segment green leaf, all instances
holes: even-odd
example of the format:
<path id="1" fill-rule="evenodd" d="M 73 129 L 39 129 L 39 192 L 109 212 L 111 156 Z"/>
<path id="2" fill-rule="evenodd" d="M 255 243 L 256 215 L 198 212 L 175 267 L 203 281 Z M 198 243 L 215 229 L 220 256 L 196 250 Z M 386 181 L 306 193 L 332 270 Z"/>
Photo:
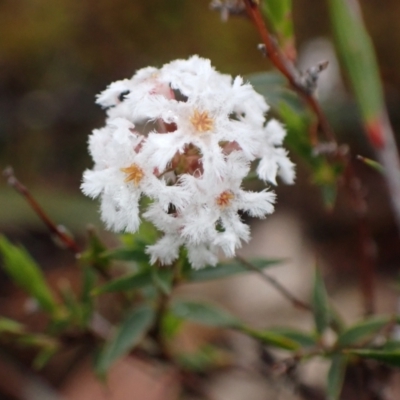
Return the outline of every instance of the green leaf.
<path id="1" fill-rule="evenodd" d="M 337 196 L 337 188 L 336 183 L 332 184 L 326 184 L 320 185 L 322 196 L 324 203 L 325 207 L 329 210 L 331 210 L 334 208 Z"/>
<path id="2" fill-rule="evenodd" d="M 379 350 L 361 349 L 359 350 L 346 350 L 346 354 L 356 355 L 363 358 L 372 359 L 383 362 L 392 366 L 400 367 L 400 349 L 391 351 L 383 350 Z"/>
<path id="3" fill-rule="evenodd" d="M 297 95 L 286 87 L 285 79 L 281 75 L 274 72 L 272 72 L 249 75 L 248 78 L 250 82 L 258 92 L 264 96 L 269 104 L 279 113 L 285 124 L 287 131 L 286 144 L 304 160 L 312 170 L 313 180 L 321 189 L 324 203 L 329 210 L 334 206 L 337 195 L 337 180 L 342 172 L 342 167 L 339 165 L 333 165 L 329 162 L 321 155 L 315 155 L 309 132 L 311 121 L 309 112 L 305 110 Z"/>
<path id="4" fill-rule="evenodd" d="M 279 113 L 285 124 L 287 129 L 287 136 L 285 139 L 285 143 L 303 159 L 311 167 L 317 167 L 323 158 L 320 156 L 316 156 L 313 152 L 313 146 L 310 139 L 310 135 L 308 134 L 310 122 L 308 118 L 300 114 L 288 105 L 282 102 L 279 108 Z"/>
<path id="5" fill-rule="evenodd" d="M 19 334 L 23 333 L 25 329 L 23 325 L 18 322 L 15 321 L 7 318 L 1 317 L 0 320 L 0 334 L 6 333 Z"/>
<path id="6" fill-rule="evenodd" d="M 242 273 L 250 272 L 241 262 L 237 260 L 233 260 L 232 262 L 224 263 L 220 263 L 215 266 L 208 266 L 204 268 L 197 270 L 189 270 L 187 279 L 192 282 L 195 282 L 211 280 L 228 277 Z M 256 267 L 260 269 L 268 268 L 280 264 L 285 260 L 279 259 L 254 259 L 249 261 Z"/>
<path id="7" fill-rule="evenodd" d="M 59 307 L 52 293 L 45 280 L 41 270 L 25 249 L 13 245 L 4 237 L 0 235 L 0 253 L 2 254 L 4 262 L 3 266 L 6 272 L 16 284 L 24 290 L 36 300 L 41 308 L 54 316 L 59 311 Z"/>
<path id="8" fill-rule="evenodd" d="M 285 123 L 287 131 L 287 137 L 285 138 L 285 142 L 292 151 L 296 152 L 313 170 L 319 166 L 321 162 L 325 162 L 324 161 L 321 155 L 316 156 L 313 151 L 313 145 L 311 142 L 309 133 L 311 122 L 311 118 L 309 113 L 304 112 L 300 112 L 292 107 L 287 103 L 280 101 L 278 111 L 281 118 Z"/>
<path id="9" fill-rule="evenodd" d="M 142 220 L 139 229 L 135 234 L 127 233 L 120 235 L 121 240 L 126 247 L 131 248 L 144 249 L 146 245 L 152 244 L 156 241 L 159 236 L 159 233 L 153 224 L 146 220 Z M 151 203 L 150 198 L 142 197 L 140 201 L 140 207 L 143 209 L 147 208 Z"/>
<path id="10" fill-rule="evenodd" d="M 259 331 L 243 326 L 238 328 L 244 333 L 260 341 L 264 344 L 274 347 L 292 351 L 298 350 L 301 346 L 298 342 L 274 330 L 265 330 Z"/>
<path id="11" fill-rule="evenodd" d="M 193 371 L 199 373 L 204 372 L 214 367 L 223 367 L 229 365 L 229 356 L 220 350 L 213 346 L 207 344 L 200 347 L 197 351 L 190 353 L 184 353 L 178 355 L 178 361 L 181 367 L 182 367 L 186 370 Z"/>
<path id="12" fill-rule="evenodd" d="M 96 361 L 95 370 L 99 376 L 104 377 L 111 365 L 119 358 L 126 354 L 139 344 L 139 343 L 153 323 L 154 317 L 154 312 L 149 306 L 141 306 L 130 313 L 118 328 L 116 333 L 112 339 L 107 343 Z"/>
<path id="13" fill-rule="evenodd" d="M 168 267 L 164 267 L 165 269 L 154 268 L 152 271 L 153 283 L 154 281 L 155 286 L 159 288 L 165 295 L 169 295 L 171 293 L 173 277 L 173 272 L 172 270 L 167 268 Z"/>
<path id="14" fill-rule="evenodd" d="M 346 325 L 342 317 L 332 305 L 330 305 L 330 326 L 334 332 L 338 335 L 339 335 L 346 329 Z"/>
<path id="15" fill-rule="evenodd" d="M 229 313 L 206 303 L 201 303 L 190 301 L 179 300 L 172 303 L 171 308 L 171 312 L 183 319 L 199 323 L 205 325 L 218 327 L 235 328 L 241 326 L 241 322 L 235 317 Z"/>
<path id="16" fill-rule="evenodd" d="M 335 203 L 337 194 L 337 182 L 343 171 L 342 165 L 335 163 L 329 162 L 326 160 L 321 160 L 318 164 L 313 167 L 313 176 L 312 181 L 321 188 L 323 198 L 325 205 L 328 209 L 332 209 Z"/>
<path id="17" fill-rule="evenodd" d="M 377 63 L 372 43 L 364 25 L 358 2 L 354 1 L 338 0 L 329 0 L 331 18 L 338 47 L 339 53 L 344 63 L 364 119 L 366 122 L 376 120 L 380 117 L 381 113 L 384 108 L 383 95 Z"/>
<path id="18" fill-rule="evenodd" d="M 317 339 L 314 334 L 303 332 L 295 329 L 285 328 L 271 328 L 270 331 L 274 333 L 278 334 L 297 343 L 300 347 L 314 347 L 317 343 Z"/>
<path id="19" fill-rule="evenodd" d="M 56 339 L 50 336 L 42 334 L 38 334 L 30 333 L 26 332 L 18 336 L 17 340 L 18 344 L 20 344 L 26 346 L 34 347 L 42 349 L 49 348 L 58 347 L 58 343 Z"/>
<path id="20" fill-rule="evenodd" d="M 26 331 L 24 326 L 13 321 L 7 321 L 1 318 L 0 323 L 1 324 L 0 331 L 0 340 L 3 344 L 8 345 L 17 346 L 21 348 L 25 348 L 28 347 L 36 352 L 36 355 L 33 361 L 33 367 L 36 369 L 42 369 L 48 362 L 60 349 L 60 345 L 56 338 L 41 334 L 33 334 Z"/>
<path id="21" fill-rule="evenodd" d="M 29 347 L 38 352 L 33 362 L 34 368 L 38 369 L 43 367 L 49 360 L 52 356 L 56 354 L 60 347 L 58 340 L 50 336 L 42 334 L 36 334 L 27 332 L 25 326 L 15 321 L 4 318 L 0 318 L 0 341 L 6 345 L 10 344 L 25 348 L 25 347 Z"/>
<path id="22" fill-rule="evenodd" d="M 107 249 L 105 245 L 104 245 L 94 229 L 88 229 L 89 240 L 88 247 L 86 251 L 81 254 L 80 259 L 83 265 L 88 265 L 94 267 L 98 270 L 103 271 L 108 271 L 111 265 L 111 260 L 106 254 Z"/>
<path id="23" fill-rule="evenodd" d="M 37 370 L 39 370 L 43 369 L 56 354 L 59 350 L 59 346 L 48 346 L 50 347 L 43 348 L 36 356 L 33 361 L 33 368 Z"/>
<path id="24" fill-rule="evenodd" d="M 325 330 L 329 325 L 330 321 L 330 307 L 327 293 L 321 273 L 319 267 L 316 268 L 315 277 L 313 290 L 312 297 L 312 304 L 314 313 L 314 317 L 316 329 L 319 335 L 322 335 Z"/>
<path id="25" fill-rule="evenodd" d="M 149 256 L 145 253 L 143 249 L 122 247 L 110 250 L 103 253 L 103 257 L 106 257 L 113 260 L 120 261 L 140 262 L 144 262 L 149 263 Z"/>
<path id="26" fill-rule="evenodd" d="M 331 365 L 328 372 L 327 387 L 327 394 L 328 400 L 339 400 L 342 389 L 345 373 L 346 372 L 347 358 L 345 355 L 337 354 L 332 357 Z"/>
<path id="27" fill-rule="evenodd" d="M 337 345 L 342 347 L 350 345 L 358 342 L 362 340 L 365 340 L 375 334 L 385 326 L 392 321 L 392 317 L 387 316 L 385 317 L 377 317 L 369 318 L 365 320 L 359 322 L 346 330 L 339 336 L 337 341 Z"/>
<path id="28" fill-rule="evenodd" d="M 164 313 L 162 320 L 162 332 L 163 334 L 166 339 L 170 339 L 174 337 L 179 331 L 182 326 L 183 321 L 182 318 L 178 317 L 174 314 L 168 310 L 168 311 Z"/>
<path id="29" fill-rule="evenodd" d="M 82 322 L 84 326 L 88 324 L 91 318 L 93 310 L 93 299 L 91 293 L 95 285 L 96 281 L 96 272 L 91 268 L 87 266 L 84 266 L 82 272 L 82 285 L 81 292 L 79 298 L 80 303 L 81 301 L 82 313 Z"/>
<path id="30" fill-rule="evenodd" d="M 395 351 L 400 350 L 400 341 L 394 340 L 387 340 L 382 349 L 382 350 L 387 351 Z"/>
<path id="31" fill-rule="evenodd" d="M 359 160 L 373 169 L 383 174 L 385 172 L 384 168 L 381 164 L 374 160 L 359 155 L 357 158 Z"/>
<path id="32" fill-rule="evenodd" d="M 91 293 L 93 289 L 96 282 L 96 275 L 95 271 L 91 268 L 90 268 L 86 266 L 82 268 L 82 286 L 80 295 L 80 299 L 83 304 L 92 306 L 92 298 Z"/>
<path id="33" fill-rule="evenodd" d="M 72 289 L 69 281 L 61 281 L 59 288 L 60 295 L 63 300 L 66 307 L 70 312 L 72 314 L 80 313 L 80 305 L 75 293 Z"/>
<path id="34" fill-rule="evenodd" d="M 155 285 L 154 280 L 154 275 L 152 270 L 148 270 L 140 272 L 126 275 L 111 281 L 102 286 L 96 288 L 92 290 L 92 295 L 99 295 L 104 293 L 125 291 L 139 289 L 143 289 Z M 157 272 L 157 275 L 159 282 L 162 281 L 166 282 L 170 278 L 171 274 L 170 270 L 165 269 Z"/>
<path id="35" fill-rule="evenodd" d="M 305 111 L 302 103 L 299 99 L 296 93 L 295 93 L 287 87 L 287 81 L 279 72 L 262 72 L 246 75 L 245 77 L 259 94 L 265 97 L 266 101 L 273 109 L 278 110 L 280 109 L 282 102 L 288 106 L 294 111 L 299 114 Z"/>
<path id="36" fill-rule="evenodd" d="M 294 31 L 292 17 L 292 0 L 263 0 L 262 5 L 262 10 L 266 15 L 270 24 L 272 25 L 273 29 L 277 35 L 280 46 L 285 54 L 291 59 L 295 59 L 294 35 Z"/>
<path id="37" fill-rule="evenodd" d="M 152 224 L 147 221 L 142 221 L 138 232 L 134 234 L 124 234 L 120 236 L 123 246 L 115 249 L 108 250 L 103 252 L 102 256 L 110 260 L 134 262 L 143 267 L 148 267 L 150 263 L 149 260 L 149 256 L 145 251 L 147 246 L 155 242 L 158 235 L 157 231 Z"/>

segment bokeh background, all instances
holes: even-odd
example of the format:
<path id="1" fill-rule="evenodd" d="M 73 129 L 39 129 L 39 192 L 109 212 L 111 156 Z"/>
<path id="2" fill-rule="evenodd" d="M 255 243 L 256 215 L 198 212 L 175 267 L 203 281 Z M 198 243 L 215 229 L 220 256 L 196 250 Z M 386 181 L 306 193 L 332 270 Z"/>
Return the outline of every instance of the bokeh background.
<path id="1" fill-rule="evenodd" d="M 131 1 L 125 0 L 104 0 L 75 2 L 71 0 L 3 0 L 0 4 L 0 167 L 12 165 L 18 177 L 25 182 L 56 220 L 67 224 L 72 231 L 83 230 L 88 222 L 99 226 L 96 205 L 79 193 L 82 170 L 92 166 L 86 147 L 88 133 L 104 124 L 104 113 L 94 102 L 95 96 L 113 81 L 132 76 L 137 69 L 150 65 L 158 66 L 177 58 L 186 58 L 194 53 L 209 58 L 218 70 L 225 73 L 245 75 L 270 69 L 270 65 L 255 48 L 259 40 L 252 25 L 243 18 L 232 18 L 224 24 L 218 13 L 210 11 L 208 0 Z M 396 131 L 400 125 L 399 105 L 400 93 L 400 34 L 397 28 L 400 6 L 397 0 L 386 0 L 384 8 L 379 0 L 364 0 L 362 4 L 367 26 L 372 36 L 380 65 L 391 119 Z M 278 188 L 279 208 L 288 206 L 302 218 L 308 231 L 317 239 L 329 234 L 326 223 L 340 225 L 342 220 L 347 224 L 351 219 L 340 206 L 329 216 L 325 213 L 318 189 L 311 184 L 310 177 L 299 162 L 299 177 L 294 188 Z M 332 61 L 326 75 L 332 82 L 327 96 L 326 109 L 341 142 L 351 144 L 354 155 L 374 156 L 365 140 L 359 122 L 357 109 L 346 92 L 346 82 Z M 326 45 L 309 47 L 318 38 L 331 39 L 332 35 L 325 1 L 297 0 L 293 2 L 296 39 L 301 61 L 306 66 L 332 56 Z M 386 252 L 384 264 L 393 263 L 397 245 L 391 239 L 394 233 L 390 208 L 384 185 L 379 175 L 356 163 L 365 181 L 372 222 L 384 237 L 381 241 L 395 253 Z M 24 231 L 27 225 L 36 227 L 37 220 L 23 202 L 0 180 L 0 224 L 5 231 Z M 339 225 L 337 235 L 349 236 L 347 225 L 341 234 Z"/>
<path id="2" fill-rule="evenodd" d="M 243 18 L 233 18 L 224 23 L 217 12 L 209 11 L 209 0 L 82 0 L 1 0 L 0 5 L 0 168 L 12 165 L 17 175 L 31 190 L 57 222 L 63 223 L 83 240 L 89 222 L 101 229 L 96 204 L 82 195 L 79 190 L 82 171 L 92 166 L 86 147 L 88 133 L 104 124 L 104 112 L 94 104 L 95 96 L 113 81 L 132 76 L 137 69 L 151 65 L 158 66 L 175 59 L 197 54 L 210 59 L 219 71 L 235 75 L 245 75 L 271 69 L 270 63 L 257 51 L 258 36 L 250 22 Z M 296 186 L 278 188 L 278 214 L 292 216 L 281 225 L 283 236 L 295 233 L 306 241 L 310 253 L 318 253 L 326 264 L 332 290 L 345 283 L 358 281 L 354 265 L 357 258 L 355 219 L 343 204 L 343 196 L 339 194 L 338 207 L 327 214 L 318 189 L 313 186 L 306 169 L 298 159 L 298 177 Z M 398 27 L 400 4 L 399 0 L 362 0 L 361 5 L 379 60 L 390 117 L 397 134 L 400 127 L 400 31 Z M 44 265 L 49 276 L 56 281 L 62 275 L 68 274 L 74 280 L 74 273 L 66 269 L 74 260 L 53 245 L 44 229 L 22 199 L 0 180 L 0 231 L 24 243 L 36 258 Z M 384 183 L 380 174 L 355 161 L 355 166 L 365 184 L 367 198 L 370 208 L 368 215 L 376 242 L 377 262 L 382 279 L 395 277 L 399 266 L 400 247 Z M 341 141 L 351 145 L 354 153 L 374 157 L 364 138 L 356 109 L 347 90 L 346 78 L 339 74 L 335 78 L 340 83 L 328 93 L 326 109 Z M 293 0 L 297 47 L 303 62 L 307 65 L 307 58 L 301 56 L 314 38 L 332 38 L 326 2 L 314 0 Z M 0 313 L 20 318 L 25 303 L 23 298 L 0 274 Z M 261 247 L 265 238 L 261 232 L 258 243 Z M 394 300 L 390 299 L 387 307 L 393 307 Z M 300 251 L 304 242 L 297 242 Z M 110 242 L 116 241 L 109 235 Z"/>

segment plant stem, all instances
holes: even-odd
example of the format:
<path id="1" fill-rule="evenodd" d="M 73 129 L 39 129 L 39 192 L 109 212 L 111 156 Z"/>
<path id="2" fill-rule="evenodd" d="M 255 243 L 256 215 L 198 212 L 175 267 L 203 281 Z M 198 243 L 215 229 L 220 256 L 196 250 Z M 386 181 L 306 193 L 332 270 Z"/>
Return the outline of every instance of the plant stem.
<path id="1" fill-rule="evenodd" d="M 267 274 L 263 271 L 256 267 L 248 261 L 240 256 L 236 256 L 236 260 L 237 259 L 249 270 L 258 273 L 261 278 L 267 282 L 272 286 L 295 307 L 306 311 L 313 312 L 312 306 L 295 297 L 293 294 L 274 278 Z"/>
<path id="2" fill-rule="evenodd" d="M 332 148 L 334 149 L 329 155 L 333 161 L 339 162 L 344 166 L 343 185 L 347 191 L 350 203 L 357 217 L 357 222 L 360 241 L 359 249 L 360 251 L 360 261 L 358 262 L 361 290 L 363 297 L 363 303 L 365 314 L 372 314 L 374 311 L 375 297 L 374 292 L 375 280 L 375 276 L 374 272 L 375 268 L 374 254 L 370 251 L 373 246 L 372 236 L 368 225 L 366 221 L 366 211 L 367 209 L 361 184 L 352 166 L 351 159 L 346 147 L 339 146 L 335 135 L 329 124 L 327 119 L 312 91 L 304 83 L 301 78 L 301 74 L 294 65 L 284 54 L 280 49 L 268 30 L 260 10 L 258 1 L 250 0 L 243 0 L 246 6 L 247 12 L 259 33 L 265 47 L 267 55 L 273 64 L 287 79 L 292 89 L 296 91 L 308 105 L 315 115 L 318 121 L 318 127 L 328 141 L 333 144 Z M 400 182 L 396 181 L 398 193 L 399 224 L 400 224 Z"/>
<path id="3" fill-rule="evenodd" d="M 265 47 L 267 55 L 276 68 L 287 78 L 291 87 L 300 94 L 300 95 L 314 112 L 318 119 L 321 130 L 323 131 L 329 141 L 336 142 L 334 134 L 318 102 L 310 91 L 308 87 L 304 85 L 301 79 L 301 75 L 291 61 L 283 53 L 269 32 L 263 18 L 258 5 L 254 0 L 244 0 L 248 14 L 252 20 L 258 31 Z"/>
<path id="4" fill-rule="evenodd" d="M 3 172 L 3 174 L 6 178 L 9 185 L 14 188 L 17 192 L 21 194 L 38 216 L 52 233 L 59 238 L 64 245 L 71 251 L 76 255 L 80 254 L 81 250 L 76 241 L 70 236 L 64 232 L 62 228 L 54 223 L 24 185 L 17 179 L 12 168 L 8 166 Z"/>

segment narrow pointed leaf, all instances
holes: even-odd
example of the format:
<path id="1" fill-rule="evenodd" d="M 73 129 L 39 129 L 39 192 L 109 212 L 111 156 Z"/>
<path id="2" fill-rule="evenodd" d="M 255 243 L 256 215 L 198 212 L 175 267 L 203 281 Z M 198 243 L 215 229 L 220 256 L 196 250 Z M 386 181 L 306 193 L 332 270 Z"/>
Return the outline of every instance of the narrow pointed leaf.
<path id="1" fill-rule="evenodd" d="M 323 335 L 322 334 L 328 326 L 330 322 L 330 307 L 327 293 L 323 279 L 319 268 L 317 266 L 315 274 L 314 286 L 312 296 L 312 304 L 314 313 L 314 317 L 316 329 L 319 335 Z"/>
<path id="2" fill-rule="evenodd" d="M 268 104 L 275 110 L 279 110 L 282 103 L 286 104 L 293 110 L 299 113 L 304 112 L 304 107 L 296 94 L 288 88 L 286 79 L 280 74 L 276 72 L 261 72 L 248 75 L 245 77 L 251 84 L 258 93 L 264 96 Z"/>
<path id="3" fill-rule="evenodd" d="M 45 348 L 40 351 L 34 359 L 33 364 L 33 368 L 37 370 L 40 370 L 44 368 L 56 354 L 59 350 L 59 346 L 51 346 Z"/>
<path id="4" fill-rule="evenodd" d="M 92 295 L 97 295 L 105 293 L 131 290 L 145 288 L 153 283 L 151 271 L 144 271 L 142 272 L 130 274 L 120 277 L 92 290 Z"/>
<path id="5" fill-rule="evenodd" d="M 384 345 L 382 349 L 382 350 L 387 351 L 400 351 L 400 341 L 396 340 L 388 340 Z M 393 334 L 396 335 L 396 334 L 397 333 Z"/>
<path id="6" fill-rule="evenodd" d="M 339 346 L 347 346 L 358 342 L 362 340 L 365 340 L 375 334 L 391 321 L 392 317 L 387 316 L 385 317 L 376 317 L 367 319 L 356 324 L 352 326 L 346 330 L 338 337 L 337 344 Z"/>
<path id="7" fill-rule="evenodd" d="M 356 158 L 373 169 L 383 174 L 385 171 L 382 165 L 376 161 L 366 157 L 360 156 L 359 156 Z"/>
<path id="8" fill-rule="evenodd" d="M 92 304 L 92 300 L 91 293 L 95 285 L 96 281 L 96 274 L 94 270 L 86 266 L 83 269 L 82 274 L 83 278 L 82 287 L 80 295 L 80 299 L 84 305 L 88 304 L 90 305 Z"/>
<path id="9" fill-rule="evenodd" d="M 334 184 L 326 184 L 320 185 L 322 196 L 324 203 L 325 207 L 329 210 L 331 210 L 334 208 L 337 196 L 337 188 L 336 183 L 332 183 Z"/>
<path id="10" fill-rule="evenodd" d="M 292 0 L 263 0 L 262 5 L 262 9 L 266 15 L 270 24 L 277 36 L 281 48 L 288 58 L 295 59 L 296 54 L 294 42 L 294 31 L 292 17 Z"/>
<path id="11" fill-rule="evenodd" d="M 58 309 L 58 305 L 49 287 L 46 282 L 42 272 L 40 268 L 31 257 L 25 249 L 13 245 L 4 237 L 0 236 L 0 252 L 3 258 L 3 267 L 12 280 L 36 300 L 42 309 L 54 315 Z"/>
<path id="12" fill-rule="evenodd" d="M 331 365 L 328 372 L 327 389 L 327 396 L 328 400 L 339 400 L 342 389 L 345 373 L 346 371 L 347 357 L 341 354 L 337 354 L 332 357 Z"/>
<path id="13" fill-rule="evenodd" d="M 163 336 L 167 339 L 172 339 L 179 331 L 183 324 L 183 319 L 177 316 L 170 311 L 169 310 L 163 315 L 162 324 L 162 330 Z"/>
<path id="14" fill-rule="evenodd" d="M 247 327 L 241 326 L 243 327 L 239 328 L 242 332 L 258 340 L 262 343 L 269 346 L 286 350 L 294 351 L 299 349 L 301 347 L 299 343 L 292 339 L 275 331 L 271 330 L 263 330 L 259 331 Z"/>
<path id="15" fill-rule="evenodd" d="M 358 350 L 349 350 L 345 352 L 348 354 L 356 355 L 363 358 L 372 359 L 383 362 L 392 366 L 400 368 L 400 349 L 391 351 L 383 350 L 379 350 L 362 349 Z"/>
<path id="16" fill-rule="evenodd" d="M 113 338 L 108 342 L 96 361 L 95 369 L 99 376 L 105 376 L 105 375 L 112 364 L 119 358 L 128 353 L 139 343 L 151 326 L 154 319 L 154 312 L 149 306 L 143 306 L 132 311 L 118 328 Z"/>
<path id="17" fill-rule="evenodd" d="M 284 328 L 273 328 L 269 330 L 291 340 L 297 344 L 302 347 L 311 347 L 316 346 L 317 342 L 317 338 L 316 338 L 315 334 L 308 333 L 294 329 Z"/>
<path id="18" fill-rule="evenodd" d="M 159 270 L 161 269 L 154 268 L 153 271 L 152 278 L 153 276 L 153 281 L 156 287 L 158 287 L 165 295 L 169 295 L 171 293 L 173 277 L 173 271 L 169 269 Z"/>
<path id="19" fill-rule="evenodd" d="M 207 303 L 201 303 L 190 301 L 184 301 L 176 301 L 172 303 L 171 310 L 177 317 L 187 320 L 210 326 L 231 328 L 235 328 L 241 325 L 241 322 L 231 314 L 212 305 Z"/>
<path id="20" fill-rule="evenodd" d="M 92 266 L 95 266 L 97 270 L 106 271 L 108 270 L 111 264 L 111 259 L 105 255 L 107 249 L 93 228 L 88 231 L 89 237 L 89 241 L 87 250 L 80 255 L 80 261 L 84 264 Z"/>
<path id="21" fill-rule="evenodd" d="M 7 318 L 1 317 L 0 320 L 0 334 L 4 333 L 8 333 L 19 334 L 23 333 L 25 329 L 23 325 L 20 323 L 16 321 Z"/>
<path id="22" fill-rule="evenodd" d="M 96 288 L 92 290 L 92 295 L 99 295 L 104 293 L 125 291 L 145 288 L 155 285 L 153 271 L 149 270 L 141 272 L 126 275 L 111 281 L 102 286 Z M 166 281 L 170 278 L 171 274 L 170 270 L 165 269 L 157 272 L 157 275 L 159 283 L 163 281 L 166 286 Z"/>
<path id="23" fill-rule="evenodd" d="M 222 368 L 231 366 L 232 364 L 231 356 L 225 351 L 213 346 L 208 344 L 202 346 L 194 352 L 186 353 L 182 353 L 178 355 L 178 363 L 182 366 L 184 370 L 187 370 L 199 373 L 203 373 L 208 371 L 211 369 Z"/>
<path id="24" fill-rule="evenodd" d="M 149 262 L 149 256 L 145 253 L 143 249 L 133 248 L 128 248 L 124 247 L 110 250 L 103 253 L 103 257 L 106 257 L 112 260 L 120 261 L 141 262 Z"/>
<path id="25" fill-rule="evenodd" d="M 381 113 L 384 108 L 383 95 L 376 58 L 371 39 L 367 32 L 363 22 L 360 8 L 357 1 L 339 0 L 329 0 L 331 18 L 339 53 L 344 63 L 352 85 L 364 119 L 367 123 L 379 119 Z"/>

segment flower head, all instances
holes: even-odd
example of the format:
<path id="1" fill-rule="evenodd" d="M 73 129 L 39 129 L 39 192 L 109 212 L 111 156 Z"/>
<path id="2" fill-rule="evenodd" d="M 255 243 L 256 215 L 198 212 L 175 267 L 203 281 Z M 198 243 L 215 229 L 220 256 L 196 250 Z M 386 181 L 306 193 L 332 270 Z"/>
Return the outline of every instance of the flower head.
<path id="1" fill-rule="evenodd" d="M 239 77 L 235 78 L 217 73 L 208 60 L 195 56 L 185 60 L 176 60 L 158 69 L 149 67 L 138 71 L 132 78 L 113 83 L 96 99 L 107 111 L 106 127 L 94 131 L 89 139 L 89 150 L 95 163 L 94 168 L 84 173 L 82 189 L 86 195 L 101 198 L 101 215 L 108 227 L 117 231 L 136 232 L 142 217 L 152 222 L 163 235 L 158 242 L 147 249 L 152 261 L 168 265 L 178 257 L 180 245 L 187 248 L 190 261 L 195 268 L 217 263 L 217 254 L 220 249 L 228 256 L 232 256 L 243 241 L 249 241 L 250 229 L 241 219 L 241 211 L 260 219 L 272 212 L 275 196 L 272 191 L 250 192 L 241 188 L 242 182 L 249 172 L 251 162 L 260 159 L 257 172 L 260 179 L 275 184 L 277 175 L 290 184 L 294 178 L 294 167 L 281 146 L 286 132 L 276 120 L 270 120 L 266 125 L 265 116 L 268 106 L 263 98 Z M 146 210 L 141 210 L 138 203 L 142 195 L 152 200 Z"/>

